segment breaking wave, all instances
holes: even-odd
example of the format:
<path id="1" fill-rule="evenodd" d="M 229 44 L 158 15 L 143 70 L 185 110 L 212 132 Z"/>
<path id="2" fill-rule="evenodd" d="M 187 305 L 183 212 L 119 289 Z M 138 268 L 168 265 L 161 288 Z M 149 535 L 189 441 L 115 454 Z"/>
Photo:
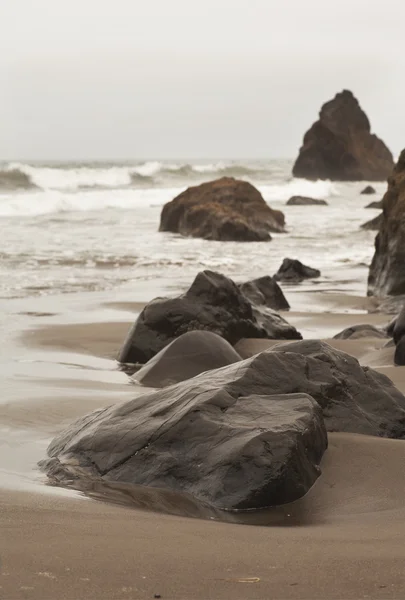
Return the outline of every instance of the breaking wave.
<path id="1" fill-rule="evenodd" d="M 85 164 L 42 164 L 10 163 L 2 167 L 0 171 L 0 191 L 5 192 L 9 191 L 34 189 L 68 191 L 132 188 L 157 187 L 165 187 L 175 184 L 179 186 L 193 184 L 220 177 L 236 177 L 249 179 L 254 183 L 270 181 L 283 171 L 265 163 L 246 165 L 233 162 L 201 163 L 195 164 L 176 162 L 147 161 L 142 163 L 126 164 L 105 164 L 101 163 Z"/>
<path id="2" fill-rule="evenodd" d="M 0 170 L 0 191 L 6 191 L 25 190 L 34 189 L 37 187 L 32 181 L 29 175 L 22 170 L 18 168 L 6 168 Z"/>

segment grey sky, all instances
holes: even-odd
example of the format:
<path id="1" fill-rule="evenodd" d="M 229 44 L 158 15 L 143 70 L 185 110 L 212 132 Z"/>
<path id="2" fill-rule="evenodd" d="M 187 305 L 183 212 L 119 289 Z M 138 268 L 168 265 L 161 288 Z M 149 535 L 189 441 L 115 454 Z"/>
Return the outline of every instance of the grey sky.
<path id="1" fill-rule="evenodd" d="M 372 128 L 397 154 L 405 144 L 403 109 L 405 105 L 405 54 L 403 50 L 403 27 L 405 11 L 404 0 L 387 0 L 377 3 L 370 0 L 198 0 L 3 0 L 0 4 L 0 83 L 2 88 L 0 104 L 0 159 L 79 159 L 245 157 L 295 157 L 304 132 L 315 119 L 321 104 L 343 88 L 351 88 L 370 117 Z"/>

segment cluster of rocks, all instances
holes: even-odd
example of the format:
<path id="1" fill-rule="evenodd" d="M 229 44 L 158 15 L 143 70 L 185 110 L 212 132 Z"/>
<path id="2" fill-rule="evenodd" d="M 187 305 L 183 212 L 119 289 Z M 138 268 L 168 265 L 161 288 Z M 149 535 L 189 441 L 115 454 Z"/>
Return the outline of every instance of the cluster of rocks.
<path id="1" fill-rule="evenodd" d="M 302 336 L 274 311 L 274 307 L 288 308 L 288 303 L 274 278 L 265 277 L 238 285 L 217 272 L 205 271 L 198 274 L 190 289 L 179 298 L 155 300 L 145 307 L 135 324 L 120 354 L 120 360 L 148 361 L 132 377 L 137 383 L 156 388 L 122 404 L 94 411 L 71 425 L 54 439 L 41 466 L 54 484 L 82 487 L 83 482 L 100 482 L 150 486 L 190 494 L 199 501 L 220 509 L 256 509 L 294 501 L 306 494 L 321 473 L 320 462 L 328 444 L 327 432 L 336 431 L 405 439 L 405 398 L 386 376 L 359 364 L 356 359 L 318 340 L 281 341 Z M 335 336 L 341 339 L 393 336 L 401 353 L 405 330 L 405 311 L 384 331 L 367 324 L 352 327 Z M 275 338 L 279 340 L 273 347 L 243 360 L 232 344 L 244 337 Z"/>
<path id="2" fill-rule="evenodd" d="M 241 361 L 223 339 L 198 331 L 196 361 L 201 357 L 199 348 L 202 340 L 225 366 L 195 375 L 185 366 L 182 380 L 177 383 L 152 391 L 125 403 L 96 411 L 78 420 L 55 438 L 48 449 L 48 458 L 40 464 L 55 484 L 73 486 L 82 480 L 91 480 L 151 486 L 191 494 L 199 500 L 221 509 L 256 509 L 293 501 L 304 495 L 320 475 L 320 463 L 327 446 L 327 431 L 338 431 L 396 438 L 405 438 L 405 398 L 386 376 L 360 365 L 356 359 L 317 340 L 284 343 Z M 193 350 L 193 342 L 188 333 L 177 340 L 179 346 L 176 356 L 178 371 Z M 163 353 L 154 364 L 154 384 L 167 375 L 168 364 Z M 203 368 L 207 367 L 207 351 L 203 357 Z"/>

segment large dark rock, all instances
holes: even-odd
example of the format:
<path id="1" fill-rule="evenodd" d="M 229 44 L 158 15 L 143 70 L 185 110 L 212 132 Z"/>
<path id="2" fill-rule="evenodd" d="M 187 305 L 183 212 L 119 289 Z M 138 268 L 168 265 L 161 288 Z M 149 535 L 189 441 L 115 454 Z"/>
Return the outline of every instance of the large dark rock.
<path id="1" fill-rule="evenodd" d="M 376 338 L 389 338 L 388 334 L 384 331 L 370 324 L 359 324 L 347 328 L 335 335 L 333 339 L 349 339 Z"/>
<path id="2" fill-rule="evenodd" d="M 182 335 L 166 346 L 144 365 L 132 378 L 138 382 L 148 387 L 164 387 L 193 377 L 203 372 L 219 368 L 242 360 L 240 356 L 228 342 L 216 334 L 209 331 L 192 331 Z"/>
<path id="3" fill-rule="evenodd" d="M 165 205 L 162 210 L 159 231 L 179 233 L 186 236 L 199 237 L 209 240 L 230 241 L 267 241 L 271 239 L 270 232 L 284 232 L 284 214 L 280 211 L 272 210 L 267 204 L 258 190 L 248 182 L 229 177 L 225 177 L 220 179 L 189 188 Z"/>
<path id="4" fill-rule="evenodd" d="M 264 306 L 276 310 L 289 310 L 290 306 L 282 290 L 275 279 L 269 276 L 266 276 L 249 281 L 239 285 L 239 288 L 243 294 L 253 305 L 260 306 Z"/>
<path id="5" fill-rule="evenodd" d="M 398 343 L 401 338 L 405 336 L 405 304 L 399 313 L 391 323 L 387 326 L 387 333 L 392 335 L 395 343 Z"/>
<path id="6" fill-rule="evenodd" d="M 52 480 L 67 485 L 74 485 L 75 477 L 138 484 L 183 491 L 221 508 L 258 508 L 292 501 L 303 495 L 315 481 L 319 473 L 318 465 L 327 444 L 321 409 L 327 430 L 396 438 L 405 438 L 405 398 L 386 376 L 360 365 L 356 359 L 316 339 L 279 345 L 274 349 L 121 404 L 98 410 L 80 419 L 55 438 L 48 450 L 49 459 L 42 463 Z"/>
<path id="7" fill-rule="evenodd" d="M 321 179 L 348 181 L 368 180 L 373 181 L 384 181 L 391 172 L 393 165 L 393 156 L 381 139 L 371 133 L 369 120 L 351 91 L 345 90 L 336 95 L 334 99 L 323 105 L 319 114 L 319 120 L 314 123 L 304 136 L 303 144 L 293 168 L 293 176 L 312 180 Z"/>
<path id="8" fill-rule="evenodd" d="M 295 259 L 285 258 L 276 274 L 273 277 L 278 281 L 299 283 L 306 279 L 311 279 L 319 277 L 322 273 L 318 270 L 307 266 Z"/>
<path id="9" fill-rule="evenodd" d="M 405 212 L 405 149 L 401 154 L 398 161 L 388 182 L 388 188 L 383 200 L 383 215 L 379 231 L 375 240 L 375 251 L 369 271 L 368 286 L 368 294 L 382 297 L 391 295 L 396 296 L 405 294 Z"/>
<path id="10" fill-rule="evenodd" d="M 366 222 L 361 225 L 361 228 L 365 230 L 375 231 L 379 230 L 383 220 L 383 213 L 381 213 L 372 219 Z"/>
<path id="11" fill-rule="evenodd" d="M 372 202 L 365 206 L 365 208 L 370 209 L 378 209 L 382 210 L 383 208 L 383 201 L 381 200 L 377 201 Z"/>
<path id="12" fill-rule="evenodd" d="M 363 195 L 371 195 L 376 193 L 376 191 L 373 186 L 367 185 L 360 193 Z"/>
<path id="13" fill-rule="evenodd" d="M 319 463 L 328 444 L 321 409 L 313 399 L 304 394 L 277 395 L 255 394 L 253 389 L 258 375 L 254 366 L 243 370 L 240 379 L 243 384 L 225 385 L 218 381 L 216 388 L 197 378 L 103 411 L 97 411 L 78 421 L 53 441 L 48 450 L 51 460 L 42 464 L 53 480 L 61 482 L 78 478 L 91 478 L 171 489 L 190 494 L 198 499 L 222 509 L 254 509 L 294 501 L 306 493 L 320 474 Z"/>
<path id="14" fill-rule="evenodd" d="M 292 206 L 313 205 L 325 205 L 329 204 L 324 200 L 321 200 L 308 197 L 300 196 L 293 196 L 287 201 L 286 205 Z"/>
<path id="15" fill-rule="evenodd" d="M 212 331 L 225 339 L 233 345 L 243 337 L 261 338 L 300 339 L 301 335 L 279 315 L 264 307 L 253 307 L 234 282 L 221 274 L 210 271 L 204 271 L 199 273 L 187 292 L 176 298 L 158 298 L 149 303 L 142 311 L 129 333 L 118 358 L 122 363 L 145 363 L 174 339 L 189 331 L 200 330 Z"/>

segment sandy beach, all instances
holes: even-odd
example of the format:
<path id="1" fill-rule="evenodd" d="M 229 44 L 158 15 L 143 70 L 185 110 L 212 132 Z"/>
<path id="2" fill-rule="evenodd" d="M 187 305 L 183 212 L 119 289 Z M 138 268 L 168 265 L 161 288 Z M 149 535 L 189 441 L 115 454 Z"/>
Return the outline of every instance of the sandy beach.
<path id="1" fill-rule="evenodd" d="M 8 340 L 18 360 L 8 363 L 8 397 L 0 405 L 0 420 L 2 424 L 0 478 L 1 563 L 0 597 L 5 599 L 139 599 L 155 597 L 179 599 L 274 598 L 278 599 L 401 598 L 405 592 L 404 558 L 405 507 L 404 442 L 351 434 L 331 433 L 319 480 L 305 497 L 283 507 L 239 515 L 218 513 L 186 497 L 163 491 L 113 486 L 81 492 L 49 487 L 35 464 L 45 456 L 47 443 L 73 419 L 99 407 L 129 399 L 142 392 L 117 365 L 114 358 L 141 304 L 117 300 L 111 308 L 100 297 L 97 309 L 83 298 L 81 311 L 66 308 L 60 315 L 46 316 L 45 300 L 37 301 L 39 317 L 26 316 L 9 330 Z M 386 324 L 388 316 L 364 313 L 364 298 L 341 293 L 316 294 L 320 312 L 290 311 L 287 318 L 308 337 L 319 337 L 389 376 L 400 389 L 405 392 L 405 367 L 393 367 L 393 348 L 383 348 L 386 339 L 332 340 L 332 334 L 356 323 Z M 245 357 L 275 344 L 265 340 L 242 340 L 236 348 Z M 304 293 L 302 305 L 312 302 L 310 292 Z M 7 309 L 16 312 L 11 301 Z"/>

